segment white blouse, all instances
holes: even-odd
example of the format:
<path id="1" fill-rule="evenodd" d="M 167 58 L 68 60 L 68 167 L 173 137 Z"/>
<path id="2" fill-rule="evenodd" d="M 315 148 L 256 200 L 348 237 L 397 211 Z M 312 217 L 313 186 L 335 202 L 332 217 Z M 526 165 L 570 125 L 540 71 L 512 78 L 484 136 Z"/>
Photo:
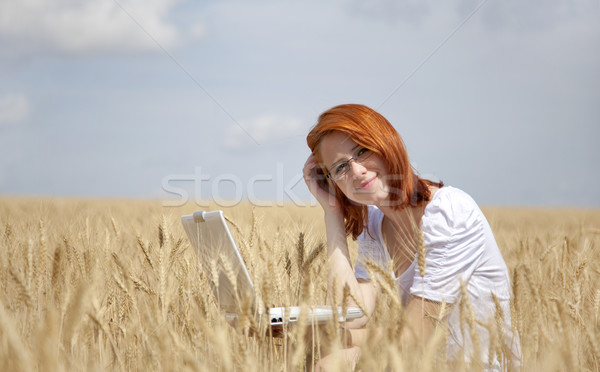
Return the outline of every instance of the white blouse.
<path id="1" fill-rule="evenodd" d="M 520 347 L 517 334 L 513 335 L 510 316 L 510 305 L 511 289 L 508 271 L 487 220 L 473 199 L 463 191 L 449 186 L 444 186 L 436 192 L 426 207 L 421 221 L 425 250 L 425 276 L 420 275 L 416 256 L 408 269 L 397 277 L 392 273 L 405 305 L 408 301 L 411 295 L 438 302 L 444 300 L 449 304 L 459 304 L 461 297 L 461 281 L 465 283 L 469 299 L 474 309 L 477 320 L 484 324 L 494 317 L 496 309 L 491 293 L 495 294 L 501 305 L 504 315 L 504 325 L 505 343 L 518 359 L 520 355 Z M 368 259 L 385 270 L 392 259 L 382 237 L 383 212 L 373 206 L 368 207 L 368 226 L 358 238 L 358 258 L 355 267 L 355 277 L 365 279 L 370 279 L 365 263 Z M 460 325 L 460 306 L 453 306 L 448 319 L 449 334 L 448 355 L 449 360 L 456 360 L 464 349 L 464 359 L 470 362 L 473 347 L 471 337 L 466 325 L 464 338 Z M 478 324 L 477 328 L 479 336 L 481 359 L 488 369 L 498 370 L 501 364 L 496 360 L 488 363 L 489 334 L 486 328 Z"/>

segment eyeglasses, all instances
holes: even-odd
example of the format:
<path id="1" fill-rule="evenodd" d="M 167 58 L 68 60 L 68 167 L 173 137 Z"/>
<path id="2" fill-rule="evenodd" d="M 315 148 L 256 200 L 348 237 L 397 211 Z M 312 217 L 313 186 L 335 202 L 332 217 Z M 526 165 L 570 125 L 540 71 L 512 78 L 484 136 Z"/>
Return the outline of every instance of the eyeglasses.
<path id="1" fill-rule="evenodd" d="M 331 167 L 328 171 L 327 177 L 334 181 L 338 181 L 344 178 L 348 173 L 351 167 L 349 162 L 353 161 L 357 163 L 362 165 L 373 153 L 373 151 L 364 147 L 360 147 L 355 154 L 355 155 L 346 160 L 338 162 Z"/>

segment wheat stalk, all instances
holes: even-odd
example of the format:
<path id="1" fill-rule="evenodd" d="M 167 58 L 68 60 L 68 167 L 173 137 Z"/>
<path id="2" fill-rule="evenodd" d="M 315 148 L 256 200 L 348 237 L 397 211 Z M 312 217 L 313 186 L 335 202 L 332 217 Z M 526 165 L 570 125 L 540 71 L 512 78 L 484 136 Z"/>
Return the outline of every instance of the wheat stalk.
<path id="1" fill-rule="evenodd" d="M 156 291 L 149 287 L 149 285 L 147 284 L 141 279 L 132 275 L 131 274 L 129 278 L 130 278 L 136 289 L 140 290 L 150 295 L 155 295 Z"/>
<path id="2" fill-rule="evenodd" d="M 418 254 L 418 262 L 419 272 L 421 277 L 424 277 L 426 272 L 426 253 L 424 241 L 424 235 L 423 233 L 420 229 L 417 234 L 418 242 L 417 240 Z"/>
<path id="3" fill-rule="evenodd" d="M 13 227 L 10 223 L 6 223 L 5 226 L 4 236 L 8 246 L 13 245 L 11 244 L 14 239 L 14 234 Z"/>
<path id="4" fill-rule="evenodd" d="M 162 317 L 163 321 L 166 321 L 167 313 L 167 264 L 165 249 L 163 240 L 160 246 L 159 251 L 158 263 L 159 285 L 159 301 L 161 308 Z"/>
<path id="5" fill-rule="evenodd" d="M 19 290 L 19 298 L 24 302 L 27 307 L 33 307 L 33 297 L 29 288 L 24 280 L 22 280 L 20 276 L 11 268 L 9 268 L 9 272 L 11 276 L 17 285 Z"/>
<path id="6" fill-rule="evenodd" d="M 320 255 L 325 252 L 326 245 L 322 243 L 321 243 L 314 249 L 313 249 L 304 262 L 302 267 L 302 271 L 305 273 L 309 271 L 311 267 L 314 262 L 319 256 Z"/>
<path id="7" fill-rule="evenodd" d="M 150 266 L 155 271 L 155 267 L 153 262 L 149 251 L 149 247 L 143 242 L 141 237 L 139 235 L 135 238 L 137 238 L 137 242 L 143 253 L 146 261 Z"/>
<path id="8" fill-rule="evenodd" d="M 475 314 L 475 312 L 469 297 L 466 284 L 461 280 L 460 284 L 461 298 L 460 303 L 463 311 L 463 315 L 466 319 L 469 326 L 470 331 L 471 339 L 473 343 L 473 357 L 472 361 L 475 366 L 481 366 L 482 364 L 480 352 L 481 349 L 480 344 L 481 346 L 479 335 L 477 328 L 477 320 Z"/>
<path id="9" fill-rule="evenodd" d="M 600 313 L 600 289 L 598 289 L 595 294 L 594 299 L 594 314 L 596 326 L 598 325 L 598 320 Z"/>
<path id="10" fill-rule="evenodd" d="M 380 278 L 390 289 L 395 288 L 395 282 L 391 275 L 374 262 L 370 260 L 365 260 L 365 264 L 368 270 L 377 275 L 370 275 L 372 280 L 376 277 Z"/>
<path id="11" fill-rule="evenodd" d="M 584 260 L 578 267 L 575 273 L 575 278 L 578 282 L 579 281 L 583 273 L 586 266 L 587 262 Z"/>
<path id="12" fill-rule="evenodd" d="M 499 334 L 501 331 L 497 326 L 494 320 L 489 319 L 491 320 L 485 324 L 485 327 L 488 332 L 489 338 L 488 353 L 488 357 L 487 361 L 488 365 L 493 365 L 495 360 L 500 360 L 500 353 L 497 351 L 501 350 L 499 343 Z"/>
<path id="13" fill-rule="evenodd" d="M 110 216 L 112 217 L 110 217 L 113 230 L 114 234 L 118 241 L 120 238 L 120 232 L 118 228 L 118 225 L 114 218 L 114 217 Z"/>
<path id="14" fill-rule="evenodd" d="M 27 264 L 26 271 L 26 277 L 25 281 L 26 287 L 27 287 L 29 291 L 31 288 L 32 280 L 34 272 L 33 251 L 33 241 L 32 239 L 28 239 L 27 250 L 26 260 Z"/>
<path id="15" fill-rule="evenodd" d="M 349 285 L 345 282 L 343 289 L 341 305 L 342 307 L 342 318 L 345 318 L 347 313 L 348 307 L 348 302 L 351 293 Z"/>
<path id="16" fill-rule="evenodd" d="M 228 258 L 222 255 L 219 256 L 219 261 L 226 277 L 230 283 L 233 289 L 236 299 L 238 306 L 241 306 L 240 300 L 237 283 L 237 277 L 232 265 Z"/>
<path id="17" fill-rule="evenodd" d="M 33 366 L 31 364 L 32 356 L 24 344 L 17 329 L 15 329 L 15 325 L 7 313 L 2 302 L 0 302 L 0 330 L 2 328 L 3 354 L 9 354 L 11 357 L 3 360 L 3 365 L 6 366 L 10 369 L 27 371 L 34 370 Z"/>
<path id="18" fill-rule="evenodd" d="M 268 274 L 271 279 L 274 278 L 275 286 L 273 288 L 278 298 L 278 302 L 288 305 L 290 301 L 291 291 L 287 291 L 282 282 L 283 276 L 279 274 L 277 269 L 282 267 L 278 267 L 273 259 L 269 259 L 267 262 L 268 268 Z"/>
<path id="19" fill-rule="evenodd" d="M 91 238 L 90 230 L 89 217 L 86 217 L 85 219 L 85 223 L 84 238 L 87 246 L 89 246 L 90 242 L 90 236 Z"/>
<path id="20" fill-rule="evenodd" d="M 120 359 L 119 352 L 111 333 L 110 332 L 106 326 L 100 321 L 98 317 L 89 312 L 87 312 L 88 317 L 89 317 L 96 326 L 102 331 L 109 341 L 114 356 L 120 366 L 123 367 L 123 365 Z"/>
<path id="21" fill-rule="evenodd" d="M 46 286 L 45 281 L 47 274 L 48 257 L 47 246 L 47 241 L 45 224 L 42 218 L 39 221 L 39 246 L 38 259 L 39 263 L 38 280 L 39 286 Z"/>
<path id="22" fill-rule="evenodd" d="M 51 279 L 52 287 L 54 291 L 54 297 L 57 302 L 59 297 L 62 285 L 62 280 L 61 271 L 64 265 L 63 262 L 63 253 L 62 255 L 63 250 L 59 244 L 56 249 L 53 256 L 52 267 L 52 275 Z"/>
<path id="23" fill-rule="evenodd" d="M 219 286 L 219 274 L 218 263 L 216 259 L 214 259 L 210 261 L 210 276 L 211 281 L 218 292 Z"/>
<path id="24" fill-rule="evenodd" d="M 593 335 L 591 330 L 589 329 L 591 328 L 584 323 L 581 323 L 581 327 L 583 327 L 586 341 L 587 345 L 588 344 L 592 351 L 592 356 L 593 354 L 596 358 L 600 357 L 600 348 L 598 342 L 598 338 Z"/>
<path id="25" fill-rule="evenodd" d="M 74 295 L 72 295 L 67 306 L 63 312 L 65 320 L 63 327 L 63 342 L 69 351 L 72 346 L 75 328 L 81 323 L 81 318 L 85 311 L 84 307 L 87 288 L 84 284 L 79 284 L 76 288 Z"/>
<path id="26" fill-rule="evenodd" d="M 562 332 L 560 333 L 564 338 L 564 343 L 565 347 L 563 351 L 563 355 L 568 370 L 575 370 L 574 365 L 575 365 L 574 358 L 572 336 L 568 333 L 563 333 L 565 328 L 568 324 L 566 316 L 566 312 L 562 303 L 559 300 L 555 301 L 556 308 L 557 324 Z"/>
<path id="27" fill-rule="evenodd" d="M 102 254 L 102 264 L 104 268 L 104 274 L 106 275 L 108 270 L 110 258 L 111 244 L 110 232 L 106 228 L 105 231 L 105 237 L 104 248 Z"/>
<path id="28" fill-rule="evenodd" d="M 522 333 L 523 329 L 523 325 L 521 317 L 521 309 L 522 311 L 521 302 L 521 293 L 522 291 L 521 286 L 522 286 L 519 272 L 518 267 L 513 269 L 513 278 L 512 282 L 513 286 L 513 298 L 511 302 L 511 309 L 513 309 L 514 307 L 514 311 L 511 310 L 511 316 L 513 320 L 512 324 L 514 329 L 518 333 Z"/>
<path id="29" fill-rule="evenodd" d="M 554 247 L 554 244 L 550 244 L 544 251 L 540 256 L 539 259 L 541 261 L 543 261 L 545 258 Z"/>
<path id="30" fill-rule="evenodd" d="M 305 356 L 306 346 L 305 338 L 307 330 L 307 325 L 308 309 L 307 305 L 304 303 L 302 303 L 297 326 L 295 327 L 296 331 L 295 335 L 296 337 L 296 342 L 295 349 L 292 355 L 292 369 L 300 369 L 304 363 Z"/>
<path id="31" fill-rule="evenodd" d="M 304 265 L 304 233 L 300 231 L 298 238 L 296 246 L 297 258 L 297 266 L 299 270 L 303 270 L 302 269 Z"/>
<path id="32" fill-rule="evenodd" d="M 325 357 L 324 350 L 341 350 L 340 333 L 333 321 L 311 335 L 307 325 L 304 336 L 292 327 L 285 327 L 285 338 L 269 337 L 267 323 L 256 323 L 251 303 L 244 297 L 240 298 L 238 327 L 234 329 L 225 322 L 211 292 L 211 286 L 218 285 L 219 275 L 212 276 L 210 261 L 197 271 L 187 254 L 187 244 L 180 225 L 167 229 L 176 219 L 165 214 L 163 208 L 155 203 L 118 201 L 25 200 L 2 197 L 0 201 L 0 354 L 0 370 L 79 370 L 91 366 L 103 366 L 118 370 L 293 370 L 292 366 L 311 370 L 311 353 L 313 363 Z M 600 291 L 596 283 L 600 273 L 600 250 L 596 250 L 600 236 L 594 233 L 600 219 L 598 211 L 494 210 L 487 216 L 512 277 L 514 294 L 508 310 L 500 296 L 488 298 L 496 309 L 489 319 L 475 319 L 476 328 L 490 335 L 490 348 L 479 355 L 501 365 L 501 370 L 511 370 L 512 348 L 508 320 L 510 315 L 515 334 L 521 336 L 521 370 L 598 370 Z M 266 216 L 251 221 L 249 208 L 234 207 L 245 223 L 231 229 L 240 233 L 242 253 L 256 286 L 258 307 L 304 303 L 341 305 L 343 310 L 353 302 L 363 307 L 343 282 L 336 286 L 337 296 L 333 296 L 320 250 L 323 228 L 320 209 L 287 207 L 271 208 Z M 446 359 L 446 346 L 451 337 L 443 326 L 451 305 L 441 303 L 440 314 L 425 314 L 437 322 L 436 334 L 420 353 L 402 349 L 398 337 L 406 321 L 395 300 L 400 298 L 391 268 L 371 268 L 369 273 L 378 292 L 368 329 L 385 327 L 377 337 L 370 335 L 357 368 L 361 370 L 437 370 L 470 371 L 480 366 Z M 412 246 L 418 266 L 421 252 L 418 235 L 399 231 L 403 254 Z M 466 305 L 457 304 L 466 339 L 472 338 L 472 316 Z M 299 231 L 304 232 L 302 267 L 297 267 Z M 176 215 L 186 215 L 188 206 L 170 209 Z M 242 232 L 253 234 L 251 250 Z M 355 243 L 349 242 L 351 256 L 355 255 Z M 163 264 L 163 290 L 159 272 Z M 157 248 L 162 243 L 161 263 Z M 303 277 L 300 294 L 295 291 Z"/>
<path id="33" fill-rule="evenodd" d="M 174 247 L 172 248 L 169 256 L 169 260 L 168 271 L 172 271 L 171 270 L 175 262 L 177 262 L 182 256 L 185 251 L 185 247 L 183 243 L 184 242 L 183 238 L 179 238 L 175 243 Z"/>
<path id="34" fill-rule="evenodd" d="M 251 222 L 251 227 L 249 241 L 249 247 L 251 250 L 254 245 L 258 232 L 257 225 L 258 227 L 258 219 L 256 215 L 256 211 L 253 205 L 252 209 Z"/>
<path id="35" fill-rule="evenodd" d="M 495 312 L 494 316 L 496 331 L 496 335 L 497 339 L 496 344 L 496 353 L 499 361 L 502 362 L 503 358 L 500 357 L 510 355 L 510 350 L 506 346 L 504 342 L 505 331 L 504 327 L 505 317 L 504 311 L 501 305 L 500 301 L 492 290 L 491 294 L 495 307 Z M 491 358 L 488 363 L 492 363 Z M 490 339 L 492 337 L 490 334 Z"/>

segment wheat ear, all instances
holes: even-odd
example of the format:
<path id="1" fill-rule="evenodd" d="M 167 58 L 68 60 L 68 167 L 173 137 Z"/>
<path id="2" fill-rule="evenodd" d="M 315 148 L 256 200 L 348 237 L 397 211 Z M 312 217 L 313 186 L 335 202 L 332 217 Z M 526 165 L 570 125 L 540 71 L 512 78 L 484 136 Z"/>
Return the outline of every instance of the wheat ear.
<path id="1" fill-rule="evenodd" d="M 237 283 L 236 275 L 232 265 L 228 258 L 222 255 L 219 258 L 222 265 L 223 271 L 231 285 L 232 285 L 234 294 L 236 298 L 237 305 L 241 307 Z"/>
<path id="2" fill-rule="evenodd" d="M 155 269 L 154 264 L 150 255 L 149 248 L 142 240 L 141 236 L 137 235 L 137 241 L 138 245 L 141 249 L 147 262 L 153 270 Z"/>
<path id="3" fill-rule="evenodd" d="M 302 269 L 302 271 L 306 273 L 310 268 L 313 263 L 319 255 L 325 251 L 325 244 L 321 243 L 315 248 L 311 252 L 305 260 Z"/>
<path id="4" fill-rule="evenodd" d="M 120 237 L 120 232 L 118 228 L 118 226 L 114 218 L 114 217 L 111 216 L 111 222 L 113 229 L 115 235 L 118 240 Z"/>
<path id="5" fill-rule="evenodd" d="M 47 272 L 48 258 L 47 245 L 46 230 L 44 222 L 41 218 L 39 224 L 39 246 L 38 259 L 39 263 L 38 280 L 39 285 L 44 287 L 44 289 L 47 284 L 45 282 L 47 278 Z"/>
<path id="6" fill-rule="evenodd" d="M 16 283 L 19 290 L 19 298 L 24 302 L 27 307 L 33 306 L 33 297 L 28 286 L 26 284 L 15 271 L 14 271 L 12 267 L 9 270 L 10 275 Z"/>
<path id="7" fill-rule="evenodd" d="M 14 320 L 8 315 L 2 302 L 0 302 L 0 329 L 2 329 L 3 348 L 5 354 L 8 350 L 9 359 L 6 359 L 6 354 L 3 355 L 3 365 L 14 366 L 16 370 L 30 371 L 35 370 L 30 362 L 33 358 L 27 347 L 23 343 L 19 331 L 16 329 Z"/>
<path id="8" fill-rule="evenodd" d="M 473 340 L 473 354 L 474 358 L 473 361 L 476 367 L 481 364 L 480 345 L 479 333 L 477 330 L 477 322 L 475 314 L 474 309 L 469 298 L 467 288 L 465 283 L 461 280 L 460 286 L 461 294 L 461 304 L 464 308 L 464 316 L 465 316 L 469 326 L 472 342 Z"/>
<path id="9" fill-rule="evenodd" d="M 389 273 L 387 272 L 378 265 L 373 262 L 374 261 L 368 260 L 364 262 L 367 267 L 367 269 L 378 275 L 371 275 L 372 280 L 373 278 L 377 276 L 381 278 L 386 283 L 389 288 L 394 288 L 395 286 L 395 282 Z"/>
<path id="10" fill-rule="evenodd" d="M 424 236 L 423 232 L 419 230 L 417 243 L 418 245 L 418 260 L 419 272 L 421 277 L 424 277 L 426 272 L 426 253 L 424 241 Z"/>
<path id="11" fill-rule="evenodd" d="M 31 286 L 34 273 L 33 247 L 34 244 L 32 239 L 28 239 L 27 250 L 27 267 L 26 278 L 25 283 L 29 291 L 30 289 L 31 291 Z"/>
<path id="12" fill-rule="evenodd" d="M 96 326 L 102 331 L 109 341 L 114 356 L 117 361 L 122 368 L 123 366 L 118 351 L 118 349 L 115 343 L 112 335 L 108 329 L 108 327 L 103 324 L 97 317 L 89 312 L 87 312 L 88 317 L 89 317 Z"/>
<path id="13" fill-rule="evenodd" d="M 162 222 L 159 226 L 159 259 L 158 263 L 159 269 L 159 300 L 161 305 L 162 315 L 163 321 L 166 321 L 167 315 L 167 272 L 167 255 L 165 251 L 168 244 L 168 233 L 166 227 L 166 220 L 163 215 Z"/>
<path id="14" fill-rule="evenodd" d="M 598 289 L 595 294 L 594 305 L 594 311 L 596 326 L 598 325 L 598 320 L 600 313 L 600 289 Z"/>

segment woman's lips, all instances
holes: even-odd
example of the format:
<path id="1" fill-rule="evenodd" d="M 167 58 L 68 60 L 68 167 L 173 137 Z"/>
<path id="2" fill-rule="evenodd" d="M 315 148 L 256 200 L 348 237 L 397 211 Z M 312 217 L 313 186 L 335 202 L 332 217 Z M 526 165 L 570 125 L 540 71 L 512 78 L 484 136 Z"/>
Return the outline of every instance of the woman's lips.
<path id="1" fill-rule="evenodd" d="M 372 178 L 360 184 L 359 189 L 366 189 L 370 187 L 374 182 L 376 178 L 377 177 L 372 177 Z"/>

